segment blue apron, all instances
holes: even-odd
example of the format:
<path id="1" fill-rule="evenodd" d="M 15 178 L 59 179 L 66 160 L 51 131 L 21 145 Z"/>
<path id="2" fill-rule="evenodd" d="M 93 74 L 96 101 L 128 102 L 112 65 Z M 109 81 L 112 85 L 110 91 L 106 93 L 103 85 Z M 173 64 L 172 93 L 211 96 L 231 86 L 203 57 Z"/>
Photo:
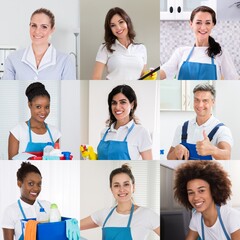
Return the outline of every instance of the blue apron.
<path id="1" fill-rule="evenodd" d="M 212 160 L 212 156 L 210 155 L 204 156 L 198 155 L 197 151 L 196 150 L 196 144 L 193 144 L 187 143 L 188 132 L 187 134 L 188 125 L 189 121 L 186 121 L 182 127 L 181 144 L 187 148 L 189 152 L 189 160 Z M 222 123 L 220 123 L 216 125 L 208 135 L 209 140 L 212 141 L 213 138 L 216 132 L 218 131 L 219 127 L 225 125 Z"/>
<path id="2" fill-rule="evenodd" d="M 134 205 L 132 204 L 131 210 L 128 222 L 127 227 L 105 227 L 105 225 L 108 220 L 117 206 L 112 209 L 105 220 L 102 229 L 102 240 L 132 240 L 132 238 L 130 226 L 134 210 Z"/>
<path id="3" fill-rule="evenodd" d="M 186 61 L 183 62 L 179 72 L 178 79 L 179 80 L 217 80 L 217 75 L 216 66 L 214 63 L 214 59 L 215 58 L 211 57 L 211 64 L 194 62 L 189 62 L 189 60 L 193 52 L 194 48 L 195 47 L 193 47 L 186 60 Z"/>
<path id="4" fill-rule="evenodd" d="M 105 141 L 106 136 L 108 133 L 110 129 L 111 128 L 108 128 L 99 144 L 97 148 L 98 156 L 98 160 L 131 160 L 130 157 L 128 149 L 127 138 L 129 134 L 132 130 L 134 126 L 134 122 L 130 128 L 129 128 L 127 133 L 123 141 L 115 141 L 111 140 Z"/>
<path id="5" fill-rule="evenodd" d="M 231 238 L 228 234 L 226 230 L 223 222 L 222 219 L 220 212 L 220 206 L 217 205 L 216 207 L 217 209 L 218 216 L 222 229 L 224 233 L 224 236 L 225 234 L 227 240 L 231 240 Z M 202 240 L 205 240 L 204 231 L 204 224 L 203 217 L 201 217 L 201 226 L 202 236 Z"/>
<path id="6" fill-rule="evenodd" d="M 18 205 L 21 212 L 24 220 L 27 220 L 27 218 L 23 210 L 20 200 L 18 200 Z M 23 231 L 24 227 L 24 223 L 22 221 L 22 233 L 19 239 L 17 240 L 24 240 L 24 235 Z M 43 207 L 38 200 L 37 202 L 39 205 L 41 210 L 42 208 L 45 213 L 45 211 Z"/>
<path id="7" fill-rule="evenodd" d="M 26 148 L 25 152 L 43 152 L 43 150 L 47 145 L 47 143 L 38 143 L 32 142 L 31 128 L 30 124 L 30 120 L 28 121 L 29 137 L 29 141 Z M 54 146 L 54 142 L 50 131 L 46 123 L 45 125 L 47 130 L 49 134 L 51 140 Z"/>

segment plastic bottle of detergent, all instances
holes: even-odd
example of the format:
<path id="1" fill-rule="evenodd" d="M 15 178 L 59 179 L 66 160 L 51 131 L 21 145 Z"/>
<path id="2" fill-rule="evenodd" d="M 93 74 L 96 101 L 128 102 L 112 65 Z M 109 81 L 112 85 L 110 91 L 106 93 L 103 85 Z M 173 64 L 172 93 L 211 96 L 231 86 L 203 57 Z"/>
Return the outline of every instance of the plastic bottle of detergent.
<path id="1" fill-rule="evenodd" d="M 36 220 L 41 223 L 48 222 L 49 222 L 49 215 L 45 212 L 44 208 L 41 207 L 37 215 L 37 216 Z"/>
<path id="2" fill-rule="evenodd" d="M 61 221 L 61 215 L 58 209 L 58 208 L 57 204 L 53 203 L 52 205 L 51 203 L 50 212 L 50 222 L 57 222 Z"/>
<path id="3" fill-rule="evenodd" d="M 50 156 L 52 156 L 59 157 L 59 158 L 63 156 L 63 155 L 60 149 L 59 143 L 55 143 L 54 145 L 54 149 L 50 152 Z"/>
<path id="4" fill-rule="evenodd" d="M 54 149 L 53 144 L 54 143 L 48 142 L 46 146 L 43 151 L 43 156 L 50 156 L 50 152 Z"/>

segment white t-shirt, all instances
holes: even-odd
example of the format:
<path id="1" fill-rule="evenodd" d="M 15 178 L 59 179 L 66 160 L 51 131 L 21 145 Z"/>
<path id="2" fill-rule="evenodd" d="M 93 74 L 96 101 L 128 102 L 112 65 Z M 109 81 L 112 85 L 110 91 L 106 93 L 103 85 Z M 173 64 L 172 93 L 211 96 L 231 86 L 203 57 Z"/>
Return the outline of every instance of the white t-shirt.
<path id="1" fill-rule="evenodd" d="M 145 240 L 150 232 L 156 229 L 160 226 L 160 219 L 159 215 L 150 209 L 144 207 L 140 207 L 134 211 L 132 218 L 131 225 L 130 223 L 131 232 L 133 240 Z M 105 227 L 127 227 L 128 222 L 129 218 L 129 214 L 126 215 L 117 213 L 116 209 L 115 209 L 105 225 Z M 103 224 L 105 220 L 110 212 L 112 208 L 107 208 L 96 212 L 91 215 L 92 220 L 99 226 L 103 226 Z"/>
<path id="2" fill-rule="evenodd" d="M 205 130 L 207 135 L 208 135 L 215 126 L 221 122 L 212 115 L 205 123 L 199 126 L 196 121 L 196 118 L 193 119 L 189 121 L 188 126 L 187 132 L 188 134 L 187 139 L 187 143 L 194 144 L 198 141 L 202 141 L 203 139 L 203 130 Z M 229 128 L 225 126 L 221 126 L 217 131 L 214 136 L 211 142 L 212 144 L 216 146 L 219 142 L 227 142 L 232 148 L 233 144 L 233 140 L 231 132 Z M 183 124 L 181 126 L 180 124 L 176 130 L 174 138 L 172 145 L 172 147 L 176 147 L 177 145 L 181 143 L 182 128 Z"/>
<path id="3" fill-rule="evenodd" d="M 232 233 L 240 229 L 240 211 L 237 210 L 230 207 L 226 205 L 220 207 L 221 218 L 222 218 L 224 226 L 230 238 Z M 208 240 L 226 240 L 223 230 L 220 223 L 219 218 L 218 218 L 214 225 L 210 227 L 207 227 L 204 223 L 204 231 L 205 239 Z M 195 211 L 190 222 L 189 228 L 193 231 L 198 232 L 199 235 L 202 239 L 201 222 L 201 213 L 199 213 Z"/>
<path id="4" fill-rule="evenodd" d="M 22 233 L 21 220 L 21 219 L 25 219 L 24 218 L 19 207 L 17 201 L 6 208 L 4 214 L 2 218 L 2 222 L 1 227 L 3 228 L 10 229 L 14 229 L 14 235 L 16 240 L 18 240 Z M 27 219 L 30 218 L 35 218 L 37 217 L 37 213 L 40 211 L 40 207 L 37 201 L 32 205 L 28 204 L 24 201 L 20 200 L 22 207 Z M 41 200 L 42 201 L 38 200 L 48 215 L 50 212 L 50 202 Z"/>
<path id="5" fill-rule="evenodd" d="M 215 66 L 216 64 L 217 74 L 217 79 L 221 79 L 222 75 L 224 80 L 236 80 L 240 79 L 240 77 L 237 72 L 233 62 L 227 50 L 222 50 L 222 54 L 220 55 L 215 56 L 214 61 Z M 187 58 L 192 48 L 193 47 L 179 47 L 181 48 L 177 48 L 169 60 L 169 61 L 162 65 L 161 68 L 165 73 L 167 79 L 173 79 L 176 75 L 178 79 L 178 76 L 179 72 L 183 62 L 186 61 Z M 206 51 L 207 47 L 195 47 L 193 52 L 189 60 L 190 62 L 194 62 L 207 63 L 211 64 L 211 59 L 206 53 Z"/>
<path id="6" fill-rule="evenodd" d="M 130 44 L 127 48 L 121 44 L 117 39 L 110 49 L 116 50 L 111 53 L 107 49 L 103 44 L 100 46 L 96 57 L 96 61 L 107 65 L 107 74 L 106 79 L 111 80 L 135 80 L 139 79 L 143 70 L 144 66 L 147 62 L 147 54 L 146 47 L 142 44 Z"/>
<path id="7" fill-rule="evenodd" d="M 141 157 L 140 153 L 151 149 L 152 147 L 152 141 L 149 133 L 142 125 L 136 124 L 135 124 L 133 128 L 129 134 L 126 140 L 128 144 L 128 149 L 131 160 L 137 160 L 141 159 Z M 112 124 L 106 136 L 105 141 L 111 140 L 122 141 L 124 140 L 130 127 L 131 127 L 133 123 L 133 119 L 127 124 L 125 125 L 120 127 L 116 130 L 115 128 L 114 130 L 114 124 Z M 106 126 L 101 133 L 101 140 L 108 128 Z"/>
<path id="8" fill-rule="evenodd" d="M 19 153 L 25 152 L 27 145 L 29 141 L 29 130 L 28 126 L 26 122 L 21 122 L 12 129 L 10 131 L 13 135 L 19 142 Z M 48 130 L 45 134 L 41 135 L 37 134 L 32 131 L 31 132 L 32 138 L 32 142 L 51 142 L 51 139 L 49 135 Z M 54 142 L 56 142 L 61 136 L 61 134 L 59 130 L 55 127 L 51 125 L 47 124 L 48 127 L 50 131 Z"/>

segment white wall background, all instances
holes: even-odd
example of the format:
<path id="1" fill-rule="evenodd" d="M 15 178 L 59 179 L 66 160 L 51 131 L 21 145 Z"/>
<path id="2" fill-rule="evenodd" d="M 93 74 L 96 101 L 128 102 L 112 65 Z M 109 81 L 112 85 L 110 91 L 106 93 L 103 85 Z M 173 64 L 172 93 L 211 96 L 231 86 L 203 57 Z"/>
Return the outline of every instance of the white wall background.
<path id="1" fill-rule="evenodd" d="M 112 89 L 118 85 L 122 84 L 126 84 L 131 86 L 136 93 L 137 97 L 138 104 L 137 109 L 135 113 L 140 120 L 141 124 L 148 130 L 152 136 L 153 142 L 153 153 L 154 159 L 159 159 L 160 134 L 159 130 L 160 116 L 160 96 L 159 81 L 96 81 L 92 80 L 89 84 L 89 139 L 88 137 L 89 142 L 84 142 L 80 144 L 89 144 L 93 146 L 96 151 L 98 144 L 100 140 L 100 134 L 106 125 L 105 123 L 109 116 L 108 111 L 108 105 L 107 101 L 108 95 Z"/>
<path id="2" fill-rule="evenodd" d="M 39 199 L 46 200 L 52 203 L 56 203 L 59 209 L 62 216 L 76 218 L 79 222 L 80 218 L 80 161 L 35 161 L 30 162 L 37 167 L 38 167 L 42 175 L 42 190 L 39 196 Z M 15 202 L 19 199 L 20 195 L 20 191 L 17 185 L 17 181 L 16 174 L 21 165 L 21 161 L 1 161 L 0 164 L 0 218 L 2 219 L 5 208 L 9 205 Z M 0 235 L 0 240 L 3 240 L 2 229 Z"/>
<path id="3" fill-rule="evenodd" d="M 80 127 L 81 123 L 80 118 L 80 81 L 42 81 L 51 97 L 51 110 L 46 122 L 55 126 L 62 132 L 62 136 L 60 140 L 61 145 L 60 146 L 62 151 L 71 151 L 75 159 L 79 159 L 80 155 L 79 147 L 81 142 L 80 137 Z M 27 87 L 32 81 L 16 81 L 0 80 L 0 108 L 2 113 L 0 120 L 0 133 L 1 137 L 0 146 L 0 159 L 8 159 L 8 141 L 9 131 L 19 122 L 28 120 L 30 117 L 30 112 L 28 106 L 28 101 L 25 95 L 25 91 Z"/>
<path id="4" fill-rule="evenodd" d="M 160 43 L 159 38 L 159 17 L 160 1 L 156 0 L 151 0 L 151 2 L 143 0 L 114 0 L 116 1 L 108 0 L 101 1 L 91 0 L 80 0 L 81 12 L 80 11 L 81 30 L 81 51 L 80 56 L 81 60 L 80 79 L 91 79 L 96 56 L 100 44 L 104 42 L 104 25 L 105 17 L 110 8 L 117 7 L 123 8 L 131 18 L 136 32 L 136 41 L 145 44 L 148 54 L 148 67 L 155 67 L 159 66 L 159 54 L 160 50 L 159 47 Z"/>
<path id="5" fill-rule="evenodd" d="M 240 161 L 219 161 L 221 160 L 217 161 L 224 166 L 222 167 L 228 172 L 232 185 L 232 189 L 231 187 L 232 193 L 231 200 L 227 203 L 231 206 L 240 210 L 240 194 L 239 190 L 240 188 L 239 173 L 240 165 Z M 162 166 L 163 165 L 171 168 L 174 169 L 179 165 L 185 161 L 179 160 L 175 160 L 171 161 L 165 160 L 167 161 L 161 161 Z M 164 193 L 162 192 L 161 193 L 164 197 Z M 171 191 L 171 189 L 168 190 Z"/>
<path id="6" fill-rule="evenodd" d="M 215 113 L 216 117 L 222 121 L 225 125 L 229 127 L 232 133 L 234 141 L 234 145 L 232 149 L 232 159 L 236 160 L 240 160 L 240 125 L 239 127 L 240 112 L 238 109 L 238 104 L 240 101 L 240 96 L 239 92 L 240 86 L 240 81 L 216 81 L 216 89 L 217 93 L 216 98 Z"/>
<path id="7" fill-rule="evenodd" d="M 103 208 L 114 206 L 114 199 L 111 192 L 109 184 L 109 176 L 112 170 L 121 166 L 125 161 L 81 161 L 81 185 L 80 183 L 81 191 L 81 208 L 80 206 L 81 214 L 81 218 L 84 218 L 90 215 L 94 212 Z M 134 194 L 134 200 L 137 205 L 151 208 L 159 214 L 160 212 L 160 165 L 159 161 L 143 161 L 137 162 L 131 161 L 130 166 L 132 167 L 132 171 L 135 178 L 135 184 L 136 190 Z M 96 229 L 86 230 L 81 232 L 81 236 L 82 236 L 88 239 L 100 240 L 102 235 L 101 232 L 101 228 L 94 228 Z M 154 234 L 151 234 L 148 239 L 149 240 L 159 239 L 159 237 Z"/>
<path id="8" fill-rule="evenodd" d="M 216 100 L 214 110 L 214 115 L 230 129 L 232 133 L 234 141 L 234 145 L 232 149 L 231 159 L 236 160 L 240 160 L 240 152 L 239 148 L 240 144 L 240 139 L 239 134 L 240 130 L 239 125 L 240 113 L 238 110 L 237 105 L 240 101 L 239 89 L 240 89 L 240 81 L 217 81 L 214 82 L 216 89 Z M 196 116 L 194 111 L 190 112 L 176 111 L 161 111 L 160 132 L 161 130 L 161 149 L 164 149 L 165 154 L 161 157 L 165 160 L 168 150 L 170 149 L 176 129 L 178 125 L 182 125 L 184 121 L 194 118 Z"/>
<path id="9" fill-rule="evenodd" d="M 81 89 L 80 84 L 81 81 L 70 80 L 72 81 L 61 81 L 61 99 L 60 103 L 61 109 L 61 119 L 60 117 L 61 125 L 61 131 L 62 135 L 61 142 L 61 149 L 66 150 L 72 152 L 74 159 L 80 159 L 80 152 L 79 148 L 80 148 L 81 137 L 80 130 L 83 123 L 80 105 L 81 105 L 80 92 Z"/>
<path id="10" fill-rule="evenodd" d="M 50 0 L 52 1 L 44 0 L 24 0 L 20 1 L 16 0 L 8 1 L 0 0 L 1 9 L 0 20 L 1 37 L 0 41 L 0 45 L 6 45 L 15 46 L 19 49 L 28 46 L 31 42 L 29 34 L 29 26 L 31 14 L 37 9 L 43 7 L 51 10 L 55 16 L 55 21 L 56 23 L 55 28 L 55 32 L 52 37 L 51 41 L 56 48 L 58 50 L 66 53 L 75 52 L 75 37 L 73 33 L 80 28 L 80 1 L 76 0 L 71 0 L 71 2 L 65 0 L 61 0 L 61 5 L 58 0 Z M 79 48 L 80 44 L 80 37 L 78 37 L 78 57 L 80 54 Z"/>

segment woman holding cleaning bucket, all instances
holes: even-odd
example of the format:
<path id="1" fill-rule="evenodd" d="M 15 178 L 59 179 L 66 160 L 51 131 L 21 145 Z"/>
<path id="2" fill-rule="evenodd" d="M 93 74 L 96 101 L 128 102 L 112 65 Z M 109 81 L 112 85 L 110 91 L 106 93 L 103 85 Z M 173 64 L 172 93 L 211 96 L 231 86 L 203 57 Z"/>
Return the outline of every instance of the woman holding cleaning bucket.
<path id="1" fill-rule="evenodd" d="M 98 156 L 98 160 L 136 160 L 141 159 L 148 160 L 152 160 L 152 143 L 151 138 L 147 130 L 142 126 L 138 122 L 134 113 L 137 107 L 137 99 L 136 95 L 134 91 L 130 86 L 126 85 L 119 85 L 110 92 L 108 96 L 108 101 L 109 113 L 110 117 L 108 121 L 108 127 L 103 130 L 101 134 L 102 138 L 97 148 Z"/>
<path id="2" fill-rule="evenodd" d="M 8 146 L 9 160 L 19 153 L 26 152 L 43 152 L 44 147 L 50 142 L 54 145 L 55 142 L 59 142 L 61 135 L 60 131 L 55 127 L 44 122 L 48 116 L 50 112 L 50 96 L 45 87 L 42 83 L 38 82 L 34 82 L 28 86 L 25 93 L 28 99 L 28 106 L 31 112 L 31 116 L 29 120 L 25 122 L 20 123 L 11 130 L 9 137 Z"/>
<path id="3" fill-rule="evenodd" d="M 110 175 L 110 188 L 114 197 L 116 201 L 116 206 L 98 211 L 94 213 L 90 216 L 81 220 L 80 223 L 80 229 L 83 230 L 94 228 L 101 226 L 102 228 L 102 240 L 143 240 L 147 239 L 149 232 L 154 231 L 158 235 L 160 235 L 160 218 L 158 214 L 151 210 L 147 208 L 136 205 L 133 201 L 133 194 L 135 190 L 135 179 L 130 168 L 127 164 L 123 164 L 121 167 L 113 170 Z"/>
<path id="4" fill-rule="evenodd" d="M 230 199 L 231 191 L 231 183 L 226 172 L 219 163 L 212 161 L 192 161 L 184 163 L 177 168 L 175 174 L 174 195 L 179 203 L 188 209 L 192 210 L 192 218 L 190 222 L 188 235 L 187 235 L 186 240 L 197 240 L 199 236 L 203 240 L 236 240 L 240 239 L 240 211 L 232 208 L 226 204 L 228 199 Z"/>
<path id="5" fill-rule="evenodd" d="M 2 223 L 3 234 L 4 240 L 14 240 L 12 239 L 20 240 L 24 239 L 22 231 L 21 219 L 36 218 L 39 212 L 42 211 L 46 213 L 46 216 L 49 216 L 50 210 L 50 202 L 45 201 L 41 201 L 37 199 L 41 191 L 42 182 L 42 178 L 41 173 L 37 167 L 28 162 L 22 162 L 21 166 L 17 172 L 17 184 L 20 189 L 21 195 L 18 201 L 7 207 L 4 213 Z"/>
<path id="6" fill-rule="evenodd" d="M 232 80 L 236 80 L 240 78 L 234 66 L 234 64 L 229 54 L 226 49 L 222 49 L 221 45 L 217 42 L 210 35 L 212 30 L 216 24 L 216 15 L 213 9 L 209 7 L 205 6 L 200 6 L 193 10 L 191 14 L 190 21 L 190 26 L 192 29 L 195 36 L 195 43 L 193 47 L 181 47 L 176 50 L 168 62 L 167 62 L 161 66 L 160 75 L 160 79 L 172 79 L 176 76 L 178 80 L 215 80 L 219 79 Z"/>
<path id="7" fill-rule="evenodd" d="M 127 13 L 123 9 L 116 7 L 109 10 L 106 16 L 105 21 L 105 34 L 104 38 L 105 42 L 100 46 L 96 57 L 96 61 L 93 73 L 92 79 L 97 80 L 102 79 L 103 71 L 106 66 L 107 72 L 106 79 L 111 80 L 135 80 L 139 79 L 143 75 L 144 75 L 147 62 L 147 52 L 144 44 L 136 43 L 134 39 L 136 35 L 133 26 L 131 19 Z M 156 72 L 152 79 L 155 77 L 156 80 Z"/>

